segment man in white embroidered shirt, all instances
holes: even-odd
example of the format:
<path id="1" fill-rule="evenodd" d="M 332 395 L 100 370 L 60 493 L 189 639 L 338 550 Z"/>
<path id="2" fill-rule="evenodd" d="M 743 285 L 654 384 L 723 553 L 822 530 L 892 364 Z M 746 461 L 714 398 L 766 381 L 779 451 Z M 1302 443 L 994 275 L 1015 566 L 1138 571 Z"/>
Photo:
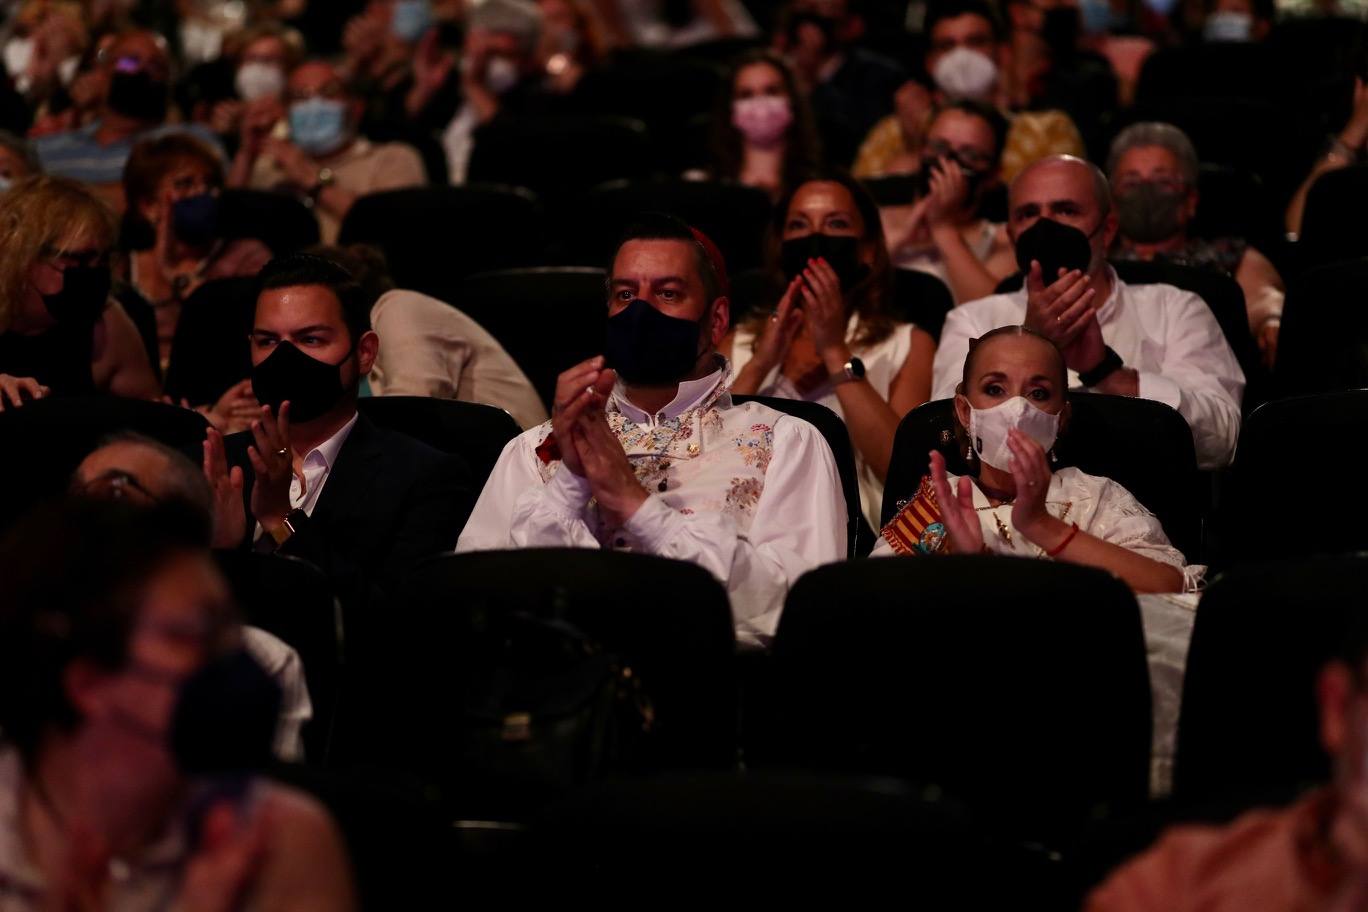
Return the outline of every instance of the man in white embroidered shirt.
<path id="1" fill-rule="evenodd" d="M 733 404 L 730 394 L 730 365 L 714 349 L 729 328 L 725 267 L 710 240 L 670 216 L 653 216 L 627 232 L 612 265 L 606 352 L 561 374 L 550 421 L 521 435 L 506 446 L 460 539 L 457 550 L 566 546 L 629 550 L 699 563 L 728 588 L 739 643 L 763 647 L 773 635 L 789 585 L 808 569 L 845 558 L 845 506 L 831 450 L 814 426 L 755 403 Z"/>
<path id="2" fill-rule="evenodd" d="M 1118 227 L 1106 178 L 1091 164 L 1069 156 L 1052 156 L 1031 165 L 1014 180 L 1009 191 L 1009 230 L 1026 283 L 1021 291 L 971 301 L 952 310 L 946 320 L 934 363 L 933 395 L 939 399 L 954 396 L 970 340 L 1003 325 L 1023 324 L 1054 341 L 1064 354 L 1072 388 L 1154 400 L 1170 405 L 1182 414 L 1192 430 L 1199 466 L 1215 469 L 1230 463 L 1238 436 L 1245 378 L 1212 312 L 1198 296 L 1167 285 L 1125 285 L 1104 259 Z"/>

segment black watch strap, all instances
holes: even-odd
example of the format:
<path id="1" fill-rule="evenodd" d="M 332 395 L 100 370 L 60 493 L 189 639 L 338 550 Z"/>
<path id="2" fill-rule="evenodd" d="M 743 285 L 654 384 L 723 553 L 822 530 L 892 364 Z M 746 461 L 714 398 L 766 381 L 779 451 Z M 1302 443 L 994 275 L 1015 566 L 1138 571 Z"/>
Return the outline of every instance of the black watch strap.
<path id="1" fill-rule="evenodd" d="M 1110 346 L 1106 346 L 1104 355 L 1101 361 L 1089 371 L 1079 373 L 1079 380 L 1084 387 L 1095 387 L 1124 366 L 1123 360 Z"/>

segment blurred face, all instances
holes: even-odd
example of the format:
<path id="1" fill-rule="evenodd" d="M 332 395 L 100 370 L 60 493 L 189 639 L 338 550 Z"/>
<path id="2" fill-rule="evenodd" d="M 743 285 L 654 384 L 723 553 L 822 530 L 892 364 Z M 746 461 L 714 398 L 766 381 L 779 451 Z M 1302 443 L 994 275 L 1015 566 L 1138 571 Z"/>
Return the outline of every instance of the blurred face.
<path id="1" fill-rule="evenodd" d="M 979 52 L 991 58 L 996 58 L 997 47 L 991 23 L 979 15 L 970 13 L 937 22 L 931 34 L 925 62 L 927 71 L 932 72 L 942 57 L 956 48 L 963 47 Z"/>
<path id="2" fill-rule="evenodd" d="M 229 593 L 209 556 L 188 552 L 174 557 L 154 572 L 144 589 L 128 643 L 126 665 L 112 673 L 78 662 L 67 680 L 72 701 L 81 713 L 86 731 L 116 767 L 134 770 L 139 779 L 166 782 L 178 776 L 167 740 L 181 684 L 212 658 L 236 644 L 236 629 L 229 623 Z"/>
<path id="3" fill-rule="evenodd" d="M 935 118 L 928 130 L 924 154 L 937 157 L 946 156 L 953 158 L 965 169 L 983 174 L 993 171 L 996 165 L 996 140 L 991 127 L 981 118 L 967 112 L 951 109 L 943 112 Z"/>
<path id="4" fill-rule="evenodd" d="M 1095 263 L 1103 260 L 1116 233 L 1117 221 L 1114 213 L 1103 217 L 1096 195 L 1093 177 L 1088 166 L 1080 162 L 1056 161 L 1042 163 L 1023 172 L 1010 188 L 1008 232 L 1013 241 L 1043 217 L 1077 228 L 1089 235 Z"/>
<path id="5" fill-rule="evenodd" d="M 134 32 L 116 39 L 109 48 L 108 57 L 116 71 L 144 71 L 155 80 L 163 83 L 168 81 L 170 74 L 169 61 L 162 45 L 148 33 Z"/>
<path id="6" fill-rule="evenodd" d="M 1142 146 L 1129 149 L 1119 158 L 1112 181 L 1113 191 L 1119 197 L 1148 182 L 1169 193 L 1186 193 L 1188 198 L 1181 211 L 1181 221 L 1184 226 L 1195 216 L 1197 197 L 1196 188 L 1189 185 L 1184 177 L 1178 156 L 1168 149 L 1160 146 Z"/>
<path id="7" fill-rule="evenodd" d="M 288 50 L 284 41 L 277 36 L 264 36 L 254 40 L 244 47 L 238 64 L 257 63 L 273 65 L 284 68 L 288 57 Z"/>
<path id="8" fill-rule="evenodd" d="M 289 101 L 302 101 L 314 98 L 321 98 L 351 102 L 340 74 L 330 65 L 320 62 L 310 62 L 299 65 L 290 75 L 287 88 Z"/>
<path id="9" fill-rule="evenodd" d="M 7 148 L 0 146 L 0 177 L 7 183 L 11 184 L 25 177 L 29 176 L 30 172 L 28 165 L 23 158 Z"/>
<path id="10" fill-rule="evenodd" d="M 667 316 L 702 323 L 700 335 L 710 348 L 716 345 L 726 333 L 728 316 L 725 297 L 710 301 L 699 273 L 698 254 L 694 245 L 686 241 L 669 239 L 630 240 L 621 246 L 614 260 L 610 282 L 609 317 L 619 314 L 635 299 L 641 299 Z"/>
<path id="11" fill-rule="evenodd" d="M 760 62 L 751 64 L 742 68 L 737 72 L 733 88 L 733 100 L 739 100 L 757 97 L 788 97 L 782 74 L 770 64 Z"/>
<path id="12" fill-rule="evenodd" d="M 263 291 L 258 299 L 253 330 L 250 339 L 251 360 L 254 366 L 266 360 L 281 342 L 290 342 L 307 356 L 331 365 L 341 365 L 341 380 L 344 387 L 353 388 L 362 374 L 370 373 L 379 341 L 374 332 L 366 332 L 357 343 L 354 351 L 351 337 L 342 313 L 342 306 L 331 290 L 322 286 L 297 286 Z"/>
<path id="13" fill-rule="evenodd" d="M 786 241 L 818 233 L 836 236 L 850 236 L 860 239 L 859 260 L 867 266 L 872 265 L 874 258 L 872 247 L 867 241 L 865 224 L 855 203 L 848 190 L 839 183 L 824 181 L 811 181 L 801 186 L 792 198 L 784 225 L 782 239 Z"/>
<path id="14" fill-rule="evenodd" d="M 132 442 L 118 442 L 101 447 L 87 456 L 76 469 L 73 478 L 73 487 L 84 496 L 118 499 L 148 505 L 165 496 L 161 483 L 171 468 L 163 454 L 149 447 Z"/>

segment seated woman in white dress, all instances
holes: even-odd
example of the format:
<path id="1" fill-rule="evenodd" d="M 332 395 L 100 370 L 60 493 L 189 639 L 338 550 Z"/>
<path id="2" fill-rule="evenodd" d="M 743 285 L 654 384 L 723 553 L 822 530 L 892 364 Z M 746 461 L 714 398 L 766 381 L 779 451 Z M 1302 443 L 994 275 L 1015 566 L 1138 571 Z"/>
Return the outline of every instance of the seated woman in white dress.
<path id="1" fill-rule="evenodd" d="M 876 205 L 853 179 L 833 172 L 803 182 L 776 208 L 776 259 L 788 284 L 774 312 L 743 323 L 719 346 L 736 370 L 733 394 L 757 394 L 817 402 L 834 410 L 848 426 L 855 452 L 863 512 L 872 527 L 877 527 L 883 488 L 897 426 L 905 414 L 928 399 L 935 344 L 930 334 L 895 318 L 891 310 L 891 271 Z"/>
<path id="2" fill-rule="evenodd" d="M 1066 397 L 1066 371 L 1062 354 L 1049 340 L 1019 325 L 994 329 L 971 345 L 954 405 L 957 437 L 964 442 L 967 463 L 978 468 L 976 477 L 948 475 L 943 455 L 930 453 L 930 471 L 917 494 L 883 530 L 871 557 L 898 554 L 989 553 L 1052 559 L 1098 567 L 1118 576 L 1137 593 L 1185 592 L 1197 589 L 1206 568 L 1187 565 L 1183 555 L 1170 544 L 1157 518 L 1118 483 L 1068 467 L 1052 470 L 1050 453 L 1057 437 L 1067 430 L 1070 412 Z"/>

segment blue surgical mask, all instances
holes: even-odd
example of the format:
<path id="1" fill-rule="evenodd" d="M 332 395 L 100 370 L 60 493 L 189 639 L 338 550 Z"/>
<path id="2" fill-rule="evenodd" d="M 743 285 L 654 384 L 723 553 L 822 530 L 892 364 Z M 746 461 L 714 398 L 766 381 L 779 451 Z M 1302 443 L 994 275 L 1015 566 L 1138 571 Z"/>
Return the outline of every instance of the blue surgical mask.
<path id="1" fill-rule="evenodd" d="M 391 27 L 393 35 L 405 43 L 416 43 L 434 22 L 429 0 L 397 0 L 393 8 Z"/>
<path id="2" fill-rule="evenodd" d="M 318 156 L 334 152 L 345 143 L 347 131 L 347 115 L 345 102 L 336 99 L 312 98 L 290 104 L 289 121 L 291 141 L 307 154 Z"/>
<path id="3" fill-rule="evenodd" d="M 1253 17 L 1247 13 L 1227 11 L 1210 14 L 1204 25 L 1203 36 L 1206 42 L 1247 42 L 1251 40 Z"/>

